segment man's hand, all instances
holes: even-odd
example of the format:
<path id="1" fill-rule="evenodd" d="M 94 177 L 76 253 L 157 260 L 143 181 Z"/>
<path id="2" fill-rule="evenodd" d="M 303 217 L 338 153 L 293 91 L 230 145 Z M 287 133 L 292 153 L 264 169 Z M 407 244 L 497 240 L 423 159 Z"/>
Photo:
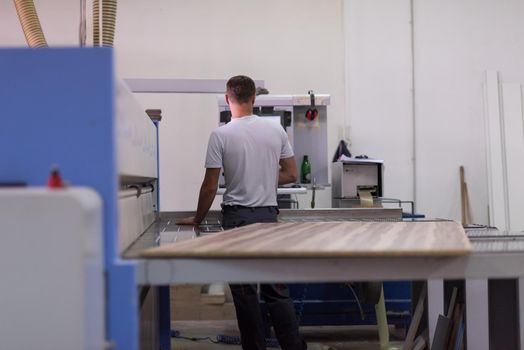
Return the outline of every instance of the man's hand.
<path id="1" fill-rule="evenodd" d="M 191 225 L 196 226 L 200 224 L 195 221 L 195 217 L 193 215 L 192 217 L 188 217 L 177 220 L 174 222 L 178 225 Z"/>

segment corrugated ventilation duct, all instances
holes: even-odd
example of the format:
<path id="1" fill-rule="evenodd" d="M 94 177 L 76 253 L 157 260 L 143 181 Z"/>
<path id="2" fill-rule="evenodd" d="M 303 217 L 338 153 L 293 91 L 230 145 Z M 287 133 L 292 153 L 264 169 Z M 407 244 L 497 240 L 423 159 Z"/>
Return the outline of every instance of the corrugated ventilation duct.
<path id="1" fill-rule="evenodd" d="M 102 27 L 103 31 L 102 38 L 102 42 L 103 46 L 108 46 L 112 47 L 113 45 L 115 33 L 116 16 L 117 12 L 117 0 L 103 0 L 102 15 Z"/>
<path id="2" fill-rule="evenodd" d="M 117 0 L 93 0 L 93 45 L 96 46 L 105 46 L 112 47 L 114 41 L 117 7 Z M 99 25 L 101 20 L 102 26 Z M 101 10 L 101 17 L 100 14 L 100 8 Z"/>
<path id="3" fill-rule="evenodd" d="M 48 46 L 43 33 L 37 13 L 34 5 L 33 0 L 14 0 L 14 2 L 19 19 L 27 42 L 30 47 L 46 47 Z"/>
<path id="4" fill-rule="evenodd" d="M 93 0 L 93 46 L 100 46 L 100 20 L 99 22 L 100 13 L 99 0 Z"/>

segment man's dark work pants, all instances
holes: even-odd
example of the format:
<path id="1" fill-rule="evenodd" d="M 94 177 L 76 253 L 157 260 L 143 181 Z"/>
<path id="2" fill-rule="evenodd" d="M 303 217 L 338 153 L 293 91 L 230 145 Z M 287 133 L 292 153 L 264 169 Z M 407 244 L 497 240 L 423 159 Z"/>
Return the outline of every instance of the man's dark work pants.
<path id="1" fill-rule="evenodd" d="M 265 301 L 268 309 L 278 342 L 283 350 L 302 350 L 307 349 L 307 345 L 298 333 L 298 325 L 292 300 L 290 298 L 287 286 L 283 284 L 261 284 L 260 289 L 261 298 Z M 230 284 L 236 311 L 237 319 L 241 335 L 242 349 L 247 350 L 257 350 L 266 349 L 262 315 L 258 300 L 256 284 Z M 278 207 L 258 207 L 224 206 L 222 211 L 223 215 L 222 225 L 225 230 L 254 223 L 269 222 L 277 222 Z"/>

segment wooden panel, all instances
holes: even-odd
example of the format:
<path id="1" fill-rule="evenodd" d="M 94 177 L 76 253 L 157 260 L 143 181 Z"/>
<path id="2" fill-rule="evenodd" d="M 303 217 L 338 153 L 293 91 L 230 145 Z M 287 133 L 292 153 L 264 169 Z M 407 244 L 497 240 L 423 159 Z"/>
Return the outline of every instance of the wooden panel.
<path id="1" fill-rule="evenodd" d="M 506 230 L 508 224 L 506 208 L 506 192 L 504 171 L 505 167 L 505 160 L 503 151 L 503 147 L 500 108 L 499 83 L 497 71 L 486 71 L 486 127 L 487 147 L 488 169 L 489 205 L 490 224 L 502 230 Z"/>
<path id="2" fill-rule="evenodd" d="M 522 215 L 522 208 L 524 208 L 524 135 L 521 84 L 502 84 L 502 90 L 504 119 L 506 162 L 507 169 L 506 171 L 507 177 L 509 220 L 508 230 L 517 231 L 524 230 L 524 215 Z"/>
<path id="3" fill-rule="evenodd" d="M 365 256 L 441 256 L 462 255 L 470 253 L 471 247 L 462 226 L 454 222 L 308 222 L 306 223 L 273 223 L 255 224 L 191 240 L 149 249 L 143 252 L 142 256 L 157 257 L 299 257 L 342 257 Z"/>

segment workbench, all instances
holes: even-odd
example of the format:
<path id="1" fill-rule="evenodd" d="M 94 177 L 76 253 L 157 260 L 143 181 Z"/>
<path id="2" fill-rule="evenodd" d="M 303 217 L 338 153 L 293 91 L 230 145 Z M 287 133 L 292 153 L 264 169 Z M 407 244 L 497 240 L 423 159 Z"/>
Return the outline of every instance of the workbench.
<path id="1" fill-rule="evenodd" d="M 173 259 L 140 257 L 143 250 L 160 244 L 165 244 L 186 239 L 198 239 L 198 235 L 208 235 L 220 230 L 219 212 L 211 212 L 199 230 L 189 226 L 179 226 L 174 223 L 177 218 L 191 216 L 192 212 L 179 212 L 175 213 L 162 213 L 158 221 L 137 240 L 124 254 L 124 258 L 133 259 L 138 262 L 138 280 L 140 284 L 159 285 L 190 283 L 237 282 L 324 282 L 368 280 L 383 281 L 412 280 L 429 281 L 429 309 L 431 334 L 432 318 L 436 319 L 436 314 L 444 312 L 442 302 L 431 303 L 431 299 L 442 299 L 443 291 L 439 291 L 439 281 L 447 279 L 466 279 L 466 297 L 469 301 L 466 316 L 468 320 L 468 349 L 489 349 L 488 317 L 480 318 L 478 313 L 487 312 L 487 297 L 478 298 L 473 294 L 479 294 L 489 278 L 521 278 L 524 274 L 524 234 L 504 232 L 490 229 L 474 229 L 467 232 L 473 248 L 472 255 L 451 257 L 426 257 L 422 256 L 398 257 L 363 256 L 347 258 L 336 257 L 310 258 L 282 258 L 274 257 L 270 259 L 254 258 L 179 258 Z M 282 211 L 281 221 L 293 221 L 323 219 L 306 210 L 300 210 L 301 217 L 286 218 L 286 211 Z M 329 220 L 336 220 L 338 210 L 334 210 Z M 470 306 L 473 299 L 477 300 L 481 305 Z M 367 216 L 363 211 L 358 219 L 362 219 Z"/>

